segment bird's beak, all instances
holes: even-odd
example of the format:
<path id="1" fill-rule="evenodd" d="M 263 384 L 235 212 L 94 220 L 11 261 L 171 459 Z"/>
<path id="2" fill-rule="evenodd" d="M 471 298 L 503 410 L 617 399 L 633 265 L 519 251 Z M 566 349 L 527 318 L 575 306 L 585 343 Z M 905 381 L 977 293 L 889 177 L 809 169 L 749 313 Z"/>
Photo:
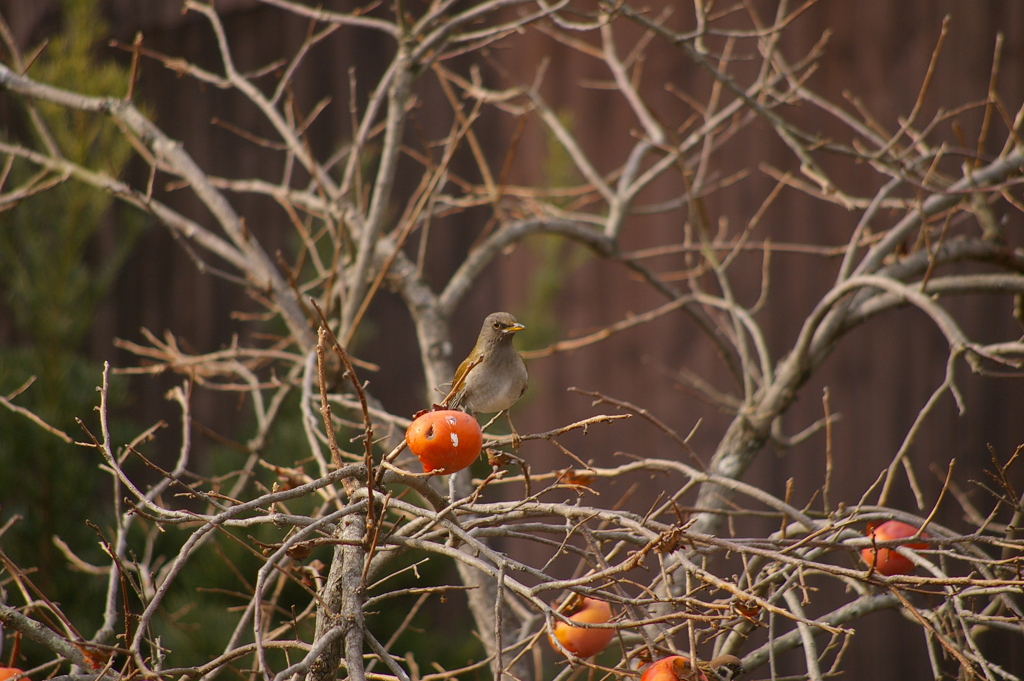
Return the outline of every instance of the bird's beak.
<path id="1" fill-rule="evenodd" d="M 526 327 L 519 323 L 515 323 L 507 328 L 506 333 L 512 333 L 524 330 Z"/>

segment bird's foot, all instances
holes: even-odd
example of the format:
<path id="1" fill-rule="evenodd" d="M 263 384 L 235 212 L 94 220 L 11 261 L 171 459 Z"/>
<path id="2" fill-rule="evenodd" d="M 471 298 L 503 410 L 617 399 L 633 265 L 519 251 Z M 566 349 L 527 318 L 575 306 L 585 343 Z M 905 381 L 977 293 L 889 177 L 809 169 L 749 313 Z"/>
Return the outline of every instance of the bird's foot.
<path id="1" fill-rule="evenodd" d="M 522 443 L 522 439 L 518 433 L 512 421 L 508 410 L 505 410 L 505 415 L 509 425 L 511 433 L 511 442 L 513 449 L 517 451 L 520 447 Z"/>

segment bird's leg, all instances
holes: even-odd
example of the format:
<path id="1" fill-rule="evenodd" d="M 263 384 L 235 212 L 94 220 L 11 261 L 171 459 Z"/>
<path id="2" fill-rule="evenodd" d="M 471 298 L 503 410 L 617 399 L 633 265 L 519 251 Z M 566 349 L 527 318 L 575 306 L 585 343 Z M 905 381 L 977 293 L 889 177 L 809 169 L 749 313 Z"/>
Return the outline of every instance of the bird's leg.
<path id="1" fill-rule="evenodd" d="M 518 450 L 522 443 L 522 440 L 515 428 L 511 420 L 509 410 L 506 409 L 499 412 L 483 426 L 482 430 L 485 431 L 499 419 L 503 415 L 506 417 L 511 431 L 511 443 L 514 449 Z"/>
<path id="2" fill-rule="evenodd" d="M 513 423 L 512 423 L 509 410 L 505 410 L 504 412 L 510 428 L 512 440 L 511 442 L 514 449 L 518 450 L 522 444 L 522 440 L 515 428 Z"/>

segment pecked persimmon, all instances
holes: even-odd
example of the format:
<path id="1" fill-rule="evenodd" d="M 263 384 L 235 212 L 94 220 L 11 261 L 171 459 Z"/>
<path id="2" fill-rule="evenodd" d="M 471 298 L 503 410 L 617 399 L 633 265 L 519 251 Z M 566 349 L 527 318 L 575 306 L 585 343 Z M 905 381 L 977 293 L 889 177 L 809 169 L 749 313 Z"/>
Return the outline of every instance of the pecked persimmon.
<path id="1" fill-rule="evenodd" d="M 554 628 L 554 635 L 564 648 L 581 658 L 591 657 L 602 651 L 609 643 L 614 636 L 616 630 L 609 628 L 587 628 L 574 626 L 558 620 Z M 607 602 L 595 598 L 584 597 L 578 610 L 568 617 L 571 621 L 583 624 L 607 624 L 611 618 L 611 608 Z M 549 635 L 549 641 L 556 652 L 561 652 Z"/>
<path id="2" fill-rule="evenodd" d="M 476 419 L 468 413 L 456 410 L 438 410 L 427 412 L 416 418 L 406 431 L 406 441 L 411 451 L 418 457 L 427 473 L 434 472 L 444 474 L 454 473 L 467 467 L 479 456 L 483 441 L 482 431 Z"/>
<path id="3" fill-rule="evenodd" d="M 652 664 L 643 672 L 640 681 L 709 681 L 707 677 L 702 670 L 693 668 L 688 657 L 675 655 L 660 659 Z"/>
<path id="4" fill-rule="evenodd" d="M 874 567 L 875 571 L 886 576 L 901 574 L 909 574 L 914 570 L 915 566 L 913 562 L 900 554 L 893 548 L 877 548 L 877 558 L 875 548 L 868 547 L 861 551 L 862 560 L 870 567 Z M 866 533 L 868 537 L 872 537 L 877 541 L 888 541 L 916 535 L 919 529 L 902 521 L 890 520 L 876 526 L 869 523 Z M 927 549 L 929 544 L 914 542 L 900 545 L 912 549 Z M 926 533 L 921 536 L 926 537 Z"/>
<path id="5" fill-rule="evenodd" d="M 9 679 L 14 679 L 25 674 L 21 669 L 10 667 L 0 667 L 0 681 L 6 681 Z"/>
<path id="6" fill-rule="evenodd" d="M 657 661 L 648 667 L 643 673 L 640 681 L 709 681 L 709 677 L 717 681 L 730 681 L 745 672 L 740 659 L 733 655 L 727 654 L 715 658 L 708 662 L 699 662 L 695 670 L 688 657 L 679 655 L 670 656 Z"/>

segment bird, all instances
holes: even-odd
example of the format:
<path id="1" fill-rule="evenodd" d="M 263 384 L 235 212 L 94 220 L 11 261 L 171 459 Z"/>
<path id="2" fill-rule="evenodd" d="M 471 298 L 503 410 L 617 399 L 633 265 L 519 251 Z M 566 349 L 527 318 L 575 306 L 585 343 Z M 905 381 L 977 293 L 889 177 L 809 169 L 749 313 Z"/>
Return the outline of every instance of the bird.
<path id="1" fill-rule="evenodd" d="M 512 344 L 514 334 L 526 328 L 511 314 L 506 312 L 494 312 L 485 318 L 475 346 L 458 368 L 450 391 L 444 401 L 444 407 L 451 409 L 459 409 L 473 413 L 496 413 L 495 419 L 503 413 L 508 417 L 507 411 L 523 396 L 528 384 L 528 373 L 524 360 Z M 513 447 L 518 448 L 521 440 L 509 417 Z"/>
<path id="2" fill-rule="evenodd" d="M 745 669 L 742 664 L 740 659 L 734 655 L 727 654 L 715 658 L 707 663 L 707 667 L 710 672 L 721 681 L 731 681 L 737 677 L 745 673 Z M 699 662 L 697 666 L 703 666 Z"/>

